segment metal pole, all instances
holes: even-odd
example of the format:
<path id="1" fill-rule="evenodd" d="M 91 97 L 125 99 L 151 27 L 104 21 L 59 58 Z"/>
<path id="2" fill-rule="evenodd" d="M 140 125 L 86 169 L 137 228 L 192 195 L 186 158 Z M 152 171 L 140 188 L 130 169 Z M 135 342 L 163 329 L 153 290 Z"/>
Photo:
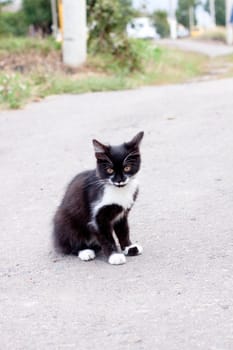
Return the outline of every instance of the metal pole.
<path id="1" fill-rule="evenodd" d="M 170 31 L 170 35 L 171 39 L 177 39 L 177 24 L 176 20 L 175 9 L 174 5 L 173 0 L 169 0 L 169 19 Z"/>
<path id="2" fill-rule="evenodd" d="M 230 22 L 231 13 L 233 8 L 233 0 L 226 0 L 226 41 L 228 45 L 232 45 L 233 43 L 233 24 L 231 23 Z"/>
<path id="3" fill-rule="evenodd" d="M 86 59 L 86 53 L 87 49 L 86 47 L 87 37 L 86 14 L 86 0 L 63 0 L 63 60 L 64 64 L 74 67 L 78 67 L 84 63 Z"/>
<path id="4" fill-rule="evenodd" d="M 56 0 L 51 0 L 51 4 L 52 16 L 52 30 L 53 36 L 56 38 L 57 37 L 58 27 L 57 9 L 56 6 Z"/>
<path id="5" fill-rule="evenodd" d="M 215 5 L 215 0 L 209 0 L 210 2 L 209 1 L 210 7 L 210 13 L 212 20 L 213 25 L 216 26 L 216 20 Z"/>
<path id="6" fill-rule="evenodd" d="M 59 29 L 63 39 L 63 7 L 62 0 L 58 0 L 58 11 L 59 25 Z"/>
<path id="7" fill-rule="evenodd" d="M 194 23 L 194 10 L 193 6 L 190 6 L 189 9 L 189 26 L 190 34 L 191 34 L 193 29 Z"/>

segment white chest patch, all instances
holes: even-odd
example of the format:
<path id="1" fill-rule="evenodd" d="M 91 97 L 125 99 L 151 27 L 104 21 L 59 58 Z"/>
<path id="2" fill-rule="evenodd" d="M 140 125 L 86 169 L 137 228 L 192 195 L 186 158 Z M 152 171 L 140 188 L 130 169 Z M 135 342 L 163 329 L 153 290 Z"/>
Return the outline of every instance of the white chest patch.
<path id="1" fill-rule="evenodd" d="M 134 202 L 134 195 L 138 188 L 138 182 L 135 178 L 129 181 L 129 182 L 126 186 L 122 187 L 117 187 L 113 185 L 109 184 L 106 185 L 104 191 L 102 198 L 97 202 L 94 204 L 93 209 L 93 219 L 95 219 L 96 215 L 98 212 L 103 206 L 115 204 L 123 207 L 124 210 L 130 209 L 132 206 Z"/>

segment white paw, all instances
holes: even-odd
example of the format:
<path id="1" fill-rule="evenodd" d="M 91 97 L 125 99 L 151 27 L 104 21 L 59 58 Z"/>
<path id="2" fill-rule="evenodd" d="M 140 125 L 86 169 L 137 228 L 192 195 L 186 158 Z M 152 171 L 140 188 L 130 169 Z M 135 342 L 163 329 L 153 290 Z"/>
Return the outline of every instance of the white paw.
<path id="1" fill-rule="evenodd" d="M 142 246 L 141 246 L 138 244 L 133 244 L 131 245 L 126 247 L 123 252 L 126 255 L 138 255 L 142 254 L 143 250 Z M 130 251 L 131 249 L 131 253 Z"/>
<path id="2" fill-rule="evenodd" d="M 112 253 L 109 258 L 108 261 L 110 264 L 115 265 L 125 264 L 126 263 L 126 259 L 124 255 L 125 254 L 119 253 Z"/>
<path id="3" fill-rule="evenodd" d="M 87 261 L 92 260 L 95 258 L 95 254 L 94 250 L 88 249 L 83 250 L 79 251 L 78 257 L 83 261 Z"/>

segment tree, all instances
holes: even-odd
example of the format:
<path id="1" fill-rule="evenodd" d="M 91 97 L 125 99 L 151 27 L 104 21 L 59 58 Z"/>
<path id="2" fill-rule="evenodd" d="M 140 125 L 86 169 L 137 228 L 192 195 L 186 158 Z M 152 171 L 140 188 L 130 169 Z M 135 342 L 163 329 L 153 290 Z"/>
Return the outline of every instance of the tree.
<path id="1" fill-rule="evenodd" d="M 13 36 L 22 36 L 27 34 L 28 28 L 28 27 L 25 22 L 25 17 L 23 11 L 19 11 L 17 12 L 4 12 L 0 13 L 0 37 L 1 35 L 8 36 L 6 35 Z"/>
<path id="2" fill-rule="evenodd" d="M 225 20 L 226 22 L 225 13 L 225 0 L 215 0 L 215 10 L 216 20 L 216 24 L 221 26 L 225 26 Z M 206 4 L 205 5 L 205 9 L 206 11 L 210 12 L 210 5 L 209 0 L 207 0 Z"/>
<path id="3" fill-rule="evenodd" d="M 176 13 L 176 15 L 178 22 L 182 24 L 186 27 L 190 27 L 192 22 L 192 18 L 190 18 L 192 12 L 191 9 L 195 9 L 198 4 L 199 6 L 200 2 L 199 0 L 179 0 L 178 3 L 178 7 Z M 195 12 L 194 10 L 193 12 Z"/>
<path id="4" fill-rule="evenodd" d="M 126 35 L 126 24 L 132 19 L 134 12 L 132 8 L 131 0 L 87 0 L 87 15 L 89 30 L 88 48 L 90 52 L 104 54 L 108 59 L 111 55 L 111 64 L 116 67 L 116 65 L 121 66 L 121 70 L 130 71 L 141 69 L 141 62 L 142 64 L 141 54 L 135 42 L 129 39 Z"/>
<path id="5" fill-rule="evenodd" d="M 0 14 L 2 10 L 2 7 L 11 3 L 13 1 L 11 0 L 0 0 Z"/>
<path id="6" fill-rule="evenodd" d="M 23 12 L 25 13 L 25 17 L 28 25 L 35 25 L 33 26 L 37 29 L 41 29 L 44 33 L 50 33 L 51 31 L 52 18 L 51 9 L 51 4 L 50 0 L 23 0 Z"/>
<path id="7" fill-rule="evenodd" d="M 158 33 L 162 38 L 170 36 L 169 35 L 170 31 L 169 24 L 167 20 L 167 12 L 165 11 L 157 10 L 159 11 L 155 11 L 152 15 L 152 19 L 153 23 L 155 26 Z"/>
<path id="8" fill-rule="evenodd" d="M 87 0 L 87 14 L 88 24 L 90 29 L 89 36 L 89 42 L 96 40 L 98 48 L 103 50 L 109 47 L 116 36 L 122 35 L 125 31 L 126 26 L 128 22 L 132 16 L 132 11 L 131 0 Z"/>

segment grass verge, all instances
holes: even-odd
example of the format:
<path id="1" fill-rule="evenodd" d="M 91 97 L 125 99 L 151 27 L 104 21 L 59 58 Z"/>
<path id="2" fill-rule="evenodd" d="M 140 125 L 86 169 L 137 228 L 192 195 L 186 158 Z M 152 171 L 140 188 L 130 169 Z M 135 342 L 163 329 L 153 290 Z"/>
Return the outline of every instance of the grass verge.
<path id="1" fill-rule="evenodd" d="M 128 70 L 128 66 L 110 55 L 89 55 L 86 63 L 82 68 L 74 70 L 63 66 L 61 59 L 61 46 L 50 39 L 43 40 L 24 38 L 8 38 L 6 39 L 0 39 L 0 108 L 19 108 L 30 101 L 35 101 L 49 95 L 68 93 L 72 94 L 96 91 L 120 90 L 133 88 L 145 85 L 180 83 L 188 81 L 195 77 L 200 76 L 205 73 L 208 58 L 200 55 L 162 47 L 157 47 L 151 43 L 143 41 L 135 41 L 134 48 L 140 55 L 142 63 L 142 68 L 133 72 Z"/>
<path id="2" fill-rule="evenodd" d="M 207 30 L 204 31 L 195 38 L 197 40 L 205 41 L 210 42 L 215 42 L 224 43 L 225 45 L 226 39 L 226 31 L 225 27 L 217 26 L 217 27 Z"/>

